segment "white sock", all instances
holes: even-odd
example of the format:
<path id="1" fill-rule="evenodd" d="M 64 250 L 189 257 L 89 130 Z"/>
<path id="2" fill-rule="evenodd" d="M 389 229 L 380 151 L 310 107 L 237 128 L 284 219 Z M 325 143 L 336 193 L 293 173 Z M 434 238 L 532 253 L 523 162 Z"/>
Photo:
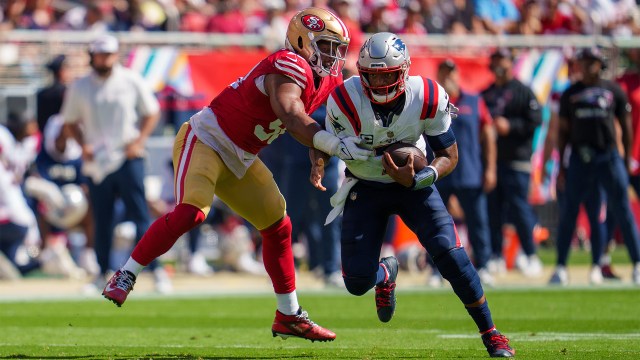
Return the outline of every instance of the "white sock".
<path id="1" fill-rule="evenodd" d="M 611 256 L 608 254 L 603 254 L 600 260 L 600 265 L 604 266 L 606 265 L 610 265 L 611 263 Z"/>
<path id="2" fill-rule="evenodd" d="M 125 264 L 121 269 L 126 270 L 132 273 L 137 277 L 139 273 L 143 270 L 144 266 L 138 263 L 131 257 L 129 257 L 129 258 Z"/>
<path id="3" fill-rule="evenodd" d="M 294 290 L 293 292 L 286 294 L 276 294 L 277 302 L 277 307 L 280 312 L 286 315 L 292 315 L 297 314 L 299 307 L 296 291 Z"/>

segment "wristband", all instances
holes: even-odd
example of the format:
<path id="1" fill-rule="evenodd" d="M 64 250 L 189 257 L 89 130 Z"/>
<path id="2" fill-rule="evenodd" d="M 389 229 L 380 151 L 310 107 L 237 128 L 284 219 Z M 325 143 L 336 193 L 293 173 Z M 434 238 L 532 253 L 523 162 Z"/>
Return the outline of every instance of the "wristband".
<path id="1" fill-rule="evenodd" d="M 340 139 L 336 136 L 325 130 L 320 130 L 314 135 L 313 140 L 313 147 L 329 155 L 335 155 L 339 147 L 340 143 Z"/>
<path id="2" fill-rule="evenodd" d="M 437 169 L 433 166 L 429 165 L 419 172 L 415 174 L 412 189 L 417 190 L 430 186 L 434 184 L 438 178 L 438 173 Z"/>

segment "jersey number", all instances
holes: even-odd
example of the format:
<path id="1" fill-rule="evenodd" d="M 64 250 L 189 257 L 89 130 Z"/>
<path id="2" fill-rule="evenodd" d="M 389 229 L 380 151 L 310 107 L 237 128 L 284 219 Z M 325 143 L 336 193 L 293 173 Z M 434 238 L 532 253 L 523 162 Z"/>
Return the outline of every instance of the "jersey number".
<path id="1" fill-rule="evenodd" d="M 286 131 L 281 120 L 277 119 L 269 124 L 269 129 L 273 131 L 267 132 L 262 125 L 257 125 L 255 128 L 254 133 L 260 140 L 265 141 L 270 144 L 278 137 Z"/>

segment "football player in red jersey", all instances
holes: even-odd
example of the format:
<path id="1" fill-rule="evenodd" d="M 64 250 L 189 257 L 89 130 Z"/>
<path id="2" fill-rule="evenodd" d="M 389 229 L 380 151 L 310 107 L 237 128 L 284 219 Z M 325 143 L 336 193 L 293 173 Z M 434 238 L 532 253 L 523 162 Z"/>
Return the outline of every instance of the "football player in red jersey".
<path id="1" fill-rule="evenodd" d="M 278 307 L 272 329 L 273 336 L 299 337 L 315 341 L 330 341 L 336 338 L 334 333 L 312 322 L 298 304 L 295 288 L 295 271 L 291 243 L 291 223 L 286 213 L 285 202 L 270 172 L 257 156 L 258 152 L 287 130 L 302 144 L 345 159 L 366 159 L 372 152 L 358 147 L 360 139 L 356 137 L 340 138 L 322 129 L 309 115 L 326 100 L 332 90 L 343 81 L 341 72 L 349 43 L 349 33 L 342 21 L 329 11 L 317 8 L 309 8 L 297 13 L 291 20 L 286 35 L 286 47 L 263 59 L 249 73 L 226 88 L 210 104 L 184 124 L 176 136 L 173 151 L 173 161 L 175 169 L 175 191 L 177 205 L 173 211 L 155 221 L 134 249 L 128 261 L 108 282 L 103 292 L 105 297 L 120 306 L 133 288 L 137 274 L 154 259 L 168 251 L 180 236 L 202 222 L 209 211 L 214 194 L 259 230 L 263 238 L 263 254 L 264 264 L 274 286 Z"/>

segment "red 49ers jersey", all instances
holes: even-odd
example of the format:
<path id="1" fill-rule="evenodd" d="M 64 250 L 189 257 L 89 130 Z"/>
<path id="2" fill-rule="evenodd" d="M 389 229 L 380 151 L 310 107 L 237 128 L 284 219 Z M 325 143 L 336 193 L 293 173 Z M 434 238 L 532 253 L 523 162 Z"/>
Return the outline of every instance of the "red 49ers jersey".
<path id="1" fill-rule="evenodd" d="M 269 99 L 264 88 L 264 76 L 270 74 L 282 74 L 296 82 L 303 90 L 301 98 L 304 104 L 306 113 L 310 114 L 323 104 L 333 89 L 342 82 L 342 76 L 334 77 L 328 76 L 321 79 L 320 86 L 316 89 L 314 83 L 313 71 L 305 59 L 289 50 L 282 49 L 269 56 L 260 62 L 246 75 L 230 85 L 211 101 L 209 107 L 216 114 L 219 125 L 225 133 L 237 146 L 246 151 L 255 154 L 273 141 L 286 130 L 282 121 L 278 119 L 271 107 Z"/>

